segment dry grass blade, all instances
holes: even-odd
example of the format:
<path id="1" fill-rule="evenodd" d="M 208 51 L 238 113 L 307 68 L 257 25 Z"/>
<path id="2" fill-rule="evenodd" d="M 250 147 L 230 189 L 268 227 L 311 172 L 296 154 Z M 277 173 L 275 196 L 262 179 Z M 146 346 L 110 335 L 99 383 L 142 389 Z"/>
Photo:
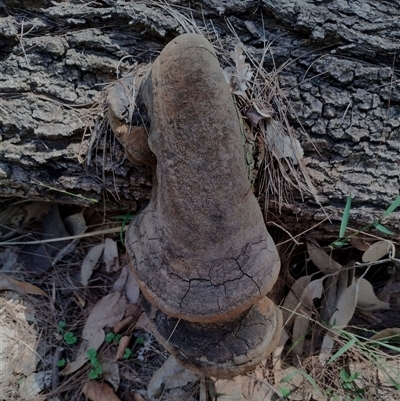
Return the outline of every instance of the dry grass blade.
<path id="1" fill-rule="evenodd" d="M 0 273 L 0 290 L 12 290 L 24 294 L 39 295 L 44 296 L 48 298 L 49 296 L 42 290 L 36 286 L 29 283 L 20 281 L 13 278 Z"/>

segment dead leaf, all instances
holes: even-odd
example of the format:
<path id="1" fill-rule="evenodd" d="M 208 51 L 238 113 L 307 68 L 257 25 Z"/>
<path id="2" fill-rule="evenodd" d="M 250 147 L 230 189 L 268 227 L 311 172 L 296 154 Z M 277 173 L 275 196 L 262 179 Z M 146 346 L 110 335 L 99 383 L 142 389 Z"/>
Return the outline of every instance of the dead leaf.
<path id="1" fill-rule="evenodd" d="M 102 375 L 102 379 L 110 383 L 113 387 L 114 391 L 117 391 L 119 387 L 121 379 L 120 378 L 119 368 L 118 364 L 115 360 L 114 349 L 109 347 L 104 353 L 102 350 L 101 359 L 101 364 L 103 371 Z"/>
<path id="2" fill-rule="evenodd" d="M 225 401 L 246 401 L 242 392 L 242 383 L 246 376 L 237 376 L 232 379 L 222 379 L 216 380 L 215 384 L 215 388 L 218 395 L 218 399 Z"/>
<path id="3" fill-rule="evenodd" d="M 139 298 L 140 292 L 139 286 L 133 273 L 131 269 L 128 270 L 128 275 L 125 287 L 125 293 L 128 300 L 130 304 L 136 304 Z"/>
<path id="4" fill-rule="evenodd" d="M 136 329 L 142 330 L 151 333 L 153 333 L 154 328 L 153 327 L 148 318 L 146 314 L 143 312 L 136 323 L 135 328 Z"/>
<path id="5" fill-rule="evenodd" d="M 300 298 L 300 301 L 302 305 L 311 310 L 313 307 L 313 300 L 317 298 L 320 299 L 322 295 L 323 289 L 323 283 L 326 277 L 322 277 L 322 278 L 310 282 L 305 288 Z"/>
<path id="6" fill-rule="evenodd" d="M 119 322 L 113 325 L 113 332 L 116 334 L 121 332 L 124 329 L 134 320 L 134 316 L 128 316 Z"/>
<path id="7" fill-rule="evenodd" d="M 60 376 L 65 376 L 75 372 L 83 366 L 88 360 L 87 350 L 91 348 L 98 350 L 104 341 L 105 337 L 105 333 L 104 330 L 98 330 L 92 334 L 88 341 L 84 339 L 80 347 L 79 355 L 76 360 L 70 363 L 60 372 Z"/>
<path id="8" fill-rule="evenodd" d="M 312 313 L 313 307 L 314 309 L 313 300 L 317 298 L 321 298 L 323 290 L 323 283 L 325 276 L 320 279 L 316 280 L 310 282 L 305 288 L 300 298 L 301 307 L 298 309 L 298 313 L 295 317 L 293 329 L 293 341 L 295 344 L 293 348 L 293 352 L 297 355 L 303 355 L 303 350 L 305 337 L 308 329 Z"/>
<path id="9" fill-rule="evenodd" d="M 283 321 L 286 329 L 290 330 L 291 326 L 293 323 L 295 316 L 292 312 L 296 310 L 300 302 L 300 298 L 306 286 L 310 283 L 312 276 L 310 275 L 300 277 L 298 280 L 296 280 L 293 284 L 282 306 Z"/>
<path id="10" fill-rule="evenodd" d="M 330 320 L 330 325 L 340 328 L 344 328 L 348 323 L 354 314 L 355 309 L 357 300 L 357 295 L 358 287 L 357 283 L 354 283 L 345 290 L 338 301 L 336 310 L 333 314 Z M 335 334 L 332 332 L 328 332 L 324 337 L 319 358 L 321 364 L 325 364 L 328 356 L 331 352 L 334 344 L 334 338 Z"/>
<path id="11" fill-rule="evenodd" d="M 358 279 L 358 289 L 357 302 L 356 307 L 364 311 L 371 311 L 379 309 L 390 309 L 390 305 L 388 302 L 384 302 L 378 299 L 374 292 L 373 288 L 370 282 L 363 278 Z"/>
<path id="12" fill-rule="evenodd" d="M 103 252 L 104 248 L 104 244 L 98 244 L 90 249 L 90 250 L 83 260 L 81 268 L 81 285 L 87 286 L 90 278 Z"/>
<path id="13" fill-rule="evenodd" d="M 371 244 L 363 238 L 359 237 L 355 236 L 357 237 L 351 237 L 350 240 L 350 244 L 355 248 L 361 251 L 366 251 L 369 247 Z"/>
<path id="14" fill-rule="evenodd" d="M 125 317 L 134 316 L 132 317 L 138 316 L 140 311 L 141 311 L 141 307 L 139 305 L 135 304 L 128 304 L 125 313 Z"/>
<path id="15" fill-rule="evenodd" d="M 265 377 L 263 370 L 258 366 L 254 372 L 245 376 L 242 376 L 244 379 L 242 383 L 242 393 L 245 400 L 254 401 L 271 401 L 276 399 L 280 392 L 272 386 Z"/>
<path id="16" fill-rule="evenodd" d="M 115 394 L 112 388 L 105 382 L 99 382 L 92 380 L 87 380 L 82 389 L 82 393 L 92 401 L 121 401 L 119 397 Z"/>
<path id="17" fill-rule="evenodd" d="M 37 287 L 29 283 L 20 281 L 13 278 L 0 273 L 0 290 L 10 290 L 18 292 L 24 294 L 39 295 L 44 296 L 50 298 L 44 291 Z"/>
<path id="18" fill-rule="evenodd" d="M 299 141 L 295 138 L 287 135 L 281 123 L 273 119 L 269 119 L 266 123 L 266 138 L 268 147 L 272 152 L 277 159 L 286 158 L 291 158 L 294 165 L 299 164 L 303 157 L 304 153 Z"/>
<path id="19" fill-rule="evenodd" d="M 60 214 L 58 205 L 54 204 L 48 214 L 43 219 L 40 230 L 41 232 L 38 236 L 39 240 L 48 239 L 60 239 L 60 241 L 49 243 L 43 243 L 35 245 L 24 245 L 21 250 L 18 256 L 18 263 L 21 263 L 24 267 L 26 271 L 33 275 L 39 276 L 45 273 L 52 266 L 54 257 L 61 251 L 69 246 L 71 242 L 63 240 L 63 237 L 69 236 L 69 234 L 65 227 Z"/>
<path id="20" fill-rule="evenodd" d="M 391 387 L 398 387 L 399 380 L 400 376 L 400 362 L 398 358 L 394 359 L 386 359 L 386 360 L 382 358 L 379 362 L 380 368 L 378 371 L 378 378 L 380 386 Z"/>
<path id="21" fill-rule="evenodd" d="M 106 266 L 106 269 L 107 273 L 108 273 L 120 270 L 119 262 L 117 245 L 115 241 L 109 238 L 106 238 L 105 242 L 104 246 L 105 244 L 103 255 L 104 262 Z"/>
<path id="22" fill-rule="evenodd" d="M 393 246 L 393 245 L 390 241 L 382 240 L 374 243 L 366 250 L 362 256 L 362 260 L 364 263 L 373 262 L 380 260 L 383 256 L 387 255 L 391 250 Z"/>
<path id="23" fill-rule="evenodd" d="M 67 229 L 71 236 L 79 235 L 85 232 L 87 228 L 86 222 L 84 217 L 83 214 L 83 209 L 81 212 L 71 215 L 65 218 L 64 221 L 65 228 Z"/>
<path id="24" fill-rule="evenodd" d="M 251 79 L 253 75 L 250 65 L 245 62 L 246 57 L 243 54 L 243 48 L 237 45 L 236 44 L 234 51 L 231 52 L 230 55 L 232 59 L 235 63 L 235 67 L 228 67 L 224 68 L 223 73 L 225 78 L 227 82 L 230 86 L 233 93 L 240 96 L 247 97 L 246 92 L 247 86 L 248 88 L 248 83 Z"/>
<path id="25" fill-rule="evenodd" d="M 341 270 L 342 266 L 331 258 L 324 250 L 320 248 L 318 243 L 315 241 L 307 241 L 307 249 L 310 257 L 312 261 L 318 269 L 322 272 L 326 274 L 332 273 Z"/>
<path id="26" fill-rule="evenodd" d="M 114 359 L 118 360 L 122 359 L 126 349 L 127 349 L 131 340 L 131 336 L 122 336 L 118 345 L 118 349 L 117 351 L 116 358 Z"/>
<path id="27" fill-rule="evenodd" d="M 130 271 L 129 265 L 124 265 L 121 269 L 120 275 L 118 279 L 115 282 L 113 286 L 113 292 L 119 291 L 123 291 L 124 288 L 128 277 L 129 269 Z"/>
<path id="28" fill-rule="evenodd" d="M 95 332 L 107 326 L 107 327 L 112 326 L 123 318 L 126 307 L 126 297 L 120 293 L 122 292 L 115 292 L 117 293 L 105 295 L 93 308 L 87 320 L 83 330 L 82 337 L 87 340 Z"/>
<path id="29" fill-rule="evenodd" d="M 19 393 L 23 400 L 31 400 L 35 398 L 45 387 L 50 385 L 52 376 L 52 372 L 50 371 L 41 372 L 33 373 L 24 379 L 22 381 L 19 387 Z"/>
<path id="30" fill-rule="evenodd" d="M 387 328 L 389 329 L 385 329 L 377 333 L 370 338 L 369 341 L 376 341 L 389 338 L 396 338 L 396 341 L 399 337 L 400 339 L 400 328 Z"/>
<path id="31" fill-rule="evenodd" d="M 167 398 L 174 394 L 177 396 L 181 396 L 185 395 L 184 387 L 191 383 L 195 383 L 200 380 L 198 375 L 186 369 L 179 365 L 175 358 L 171 355 L 158 371 L 153 376 L 148 386 L 147 395 L 149 401 L 159 401 L 160 394 L 162 394 Z"/>
<path id="32" fill-rule="evenodd" d="M 147 401 L 138 393 L 131 393 L 132 399 L 132 401 Z"/>

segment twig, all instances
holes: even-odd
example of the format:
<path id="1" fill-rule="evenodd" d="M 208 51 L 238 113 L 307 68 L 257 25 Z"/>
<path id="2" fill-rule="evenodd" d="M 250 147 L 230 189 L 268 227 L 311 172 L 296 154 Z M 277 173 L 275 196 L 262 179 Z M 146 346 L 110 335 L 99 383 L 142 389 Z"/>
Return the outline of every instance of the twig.
<path id="1" fill-rule="evenodd" d="M 54 391 L 58 388 L 59 382 L 59 372 L 58 363 L 65 348 L 61 347 L 57 347 L 54 354 L 52 368 L 52 390 Z"/>

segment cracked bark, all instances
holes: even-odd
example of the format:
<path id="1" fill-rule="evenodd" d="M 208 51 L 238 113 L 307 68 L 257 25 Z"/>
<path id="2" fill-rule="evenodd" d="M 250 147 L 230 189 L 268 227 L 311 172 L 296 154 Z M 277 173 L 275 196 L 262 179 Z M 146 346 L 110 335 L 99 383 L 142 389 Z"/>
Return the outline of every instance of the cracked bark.
<path id="1" fill-rule="evenodd" d="M 91 104 L 100 98 L 103 86 L 115 80 L 117 66 L 123 57 L 130 56 L 141 62 L 153 60 L 166 43 L 182 31 L 177 21 L 157 2 L 105 1 L 83 5 L 79 2 L 21 1 L 6 0 L 1 3 L 0 14 L 0 196 L 6 198 L 53 200 L 71 204 L 88 205 L 87 200 L 50 190 L 43 185 L 99 200 L 101 208 L 135 210 L 151 196 L 151 173 L 147 170 L 131 166 L 124 158 L 124 150 L 111 139 L 99 142 L 90 167 L 78 162 L 78 157 L 85 154 L 88 137 L 80 146 Z M 309 233 L 320 239 L 335 236 L 347 196 L 350 192 L 354 198 L 351 216 L 352 226 L 363 226 L 378 217 L 399 193 L 400 107 L 400 87 L 398 83 L 396 53 L 399 47 L 400 1 L 369 0 L 362 2 L 340 0 L 324 1 L 285 0 L 273 1 L 205 0 L 201 8 L 206 21 L 210 20 L 229 46 L 232 36 L 223 20 L 225 16 L 232 23 L 244 44 L 260 59 L 263 47 L 263 26 L 268 40 L 272 42 L 271 53 L 265 56 L 265 67 L 281 66 L 280 83 L 293 105 L 292 123 L 305 152 L 305 161 L 319 193 L 321 203 L 332 220 L 333 225 L 323 224 Z M 284 205 L 280 216 L 273 203 L 270 207 L 268 219 L 283 225 L 292 233 L 300 232 L 321 221 L 325 216 L 313 199 L 307 196 L 304 200 L 294 191 L 292 204 Z M 384 224 L 396 232 L 400 232 L 400 213 L 396 212 Z M 120 72 L 128 71 L 131 59 L 125 58 L 120 63 Z M 202 12 L 193 11 L 193 16 L 202 22 Z M 190 6 L 200 11 L 200 2 L 193 1 Z M 187 5 L 184 1 L 174 0 L 173 4 Z"/>

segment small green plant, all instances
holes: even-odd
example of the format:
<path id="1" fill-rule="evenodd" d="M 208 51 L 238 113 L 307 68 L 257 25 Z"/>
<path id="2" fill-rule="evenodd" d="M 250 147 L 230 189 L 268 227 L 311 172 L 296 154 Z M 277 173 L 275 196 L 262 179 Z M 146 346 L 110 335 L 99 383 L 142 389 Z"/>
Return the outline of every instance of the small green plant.
<path id="1" fill-rule="evenodd" d="M 354 381 L 359 377 L 359 373 L 357 372 L 354 373 L 350 375 L 343 367 L 340 371 L 340 377 L 341 383 L 343 388 L 347 390 L 354 390 Z"/>
<path id="2" fill-rule="evenodd" d="M 66 364 L 66 360 L 63 358 L 62 358 L 57 362 L 57 366 L 60 367 L 64 367 Z"/>
<path id="3" fill-rule="evenodd" d="M 343 214 L 340 228 L 339 233 L 339 238 L 331 244 L 331 246 L 340 247 L 348 245 L 351 237 L 357 236 L 360 232 L 368 230 L 369 228 L 374 227 L 385 234 L 390 235 L 394 235 L 391 231 L 383 225 L 381 223 L 383 219 L 391 214 L 394 210 L 400 206 L 400 196 L 395 199 L 391 204 L 383 213 L 380 218 L 369 224 L 363 227 L 350 236 L 345 236 L 346 231 L 349 219 L 351 204 L 351 195 L 349 195 L 347 199 L 345 208 Z"/>
<path id="4" fill-rule="evenodd" d="M 358 372 L 352 373 L 354 374 L 349 374 L 343 367 L 340 371 L 340 378 L 341 384 L 343 389 L 349 391 L 354 394 L 354 398 L 350 398 L 350 396 L 345 396 L 345 401 L 363 401 L 363 399 L 362 395 L 365 391 L 362 389 L 357 388 L 355 381 L 356 379 L 360 377 L 360 373 Z"/>
<path id="5" fill-rule="evenodd" d="M 76 343 L 77 342 L 77 338 L 74 334 L 73 332 L 66 332 L 63 337 L 65 342 L 69 345 L 72 345 Z"/>
<path id="6" fill-rule="evenodd" d="M 97 350 L 93 348 L 89 348 L 87 351 L 87 355 L 91 364 L 93 368 L 88 374 L 88 378 L 93 380 L 97 379 L 102 375 L 103 371 L 103 369 L 97 358 Z"/>
<path id="7" fill-rule="evenodd" d="M 145 339 L 142 337 L 137 337 L 135 341 L 135 344 L 142 345 L 145 343 Z"/>
<path id="8" fill-rule="evenodd" d="M 58 333 L 62 334 L 63 333 L 64 333 L 66 326 L 66 322 L 64 321 L 59 321 L 57 325 L 57 329 Z"/>
<path id="9" fill-rule="evenodd" d="M 132 354 L 132 350 L 130 348 L 126 348 L 124 353 L 123 356 L 124 359 L 128 359 Z"/>
<path id="10" fill-rule="evenodd" d="M 113 342 L 118 345 L 122 337 L 122 334 L 115 334 L 111 332 L 105 336 L 105 337 L 106 342 L 110 343 Z"/>

